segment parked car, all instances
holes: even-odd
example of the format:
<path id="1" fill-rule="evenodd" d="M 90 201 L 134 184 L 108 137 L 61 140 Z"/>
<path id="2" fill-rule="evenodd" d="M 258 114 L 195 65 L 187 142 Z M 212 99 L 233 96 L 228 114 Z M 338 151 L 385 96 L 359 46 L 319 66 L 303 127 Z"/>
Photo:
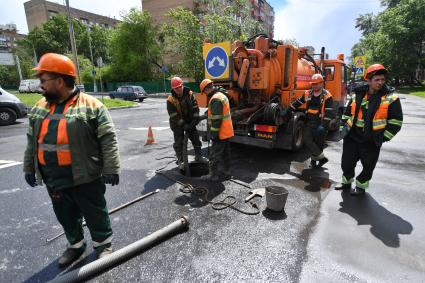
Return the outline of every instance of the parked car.
<path id="1" fill-rule="evenodd" d="M 0 87 L 0 126 L 12 124 L 16 121 L 16 119 L 25 117 L 27 114 L 27 107 L 14 95 L 4 90 Z"/>
<path id="2" fill-rule="evenodd" d="M 22 80 L 20 83 L 19 89 L 18 89 L 20 93 L 27 92 L 41 92 L 40 85 L 40 81 L 37 79 L 28 79 L 26 80 Z"/>
<path id="3" fill-rule="evenodd" d="M 131 101 L 135 100 L 139 100 L 141 102 L 146 98 L 148 97 L 147 92 L 140 86 L 121 86 L 115 91 L 109 93 L 110 98 L 113 99 L 118 98 L 126 100 L 131 100 Z"/>

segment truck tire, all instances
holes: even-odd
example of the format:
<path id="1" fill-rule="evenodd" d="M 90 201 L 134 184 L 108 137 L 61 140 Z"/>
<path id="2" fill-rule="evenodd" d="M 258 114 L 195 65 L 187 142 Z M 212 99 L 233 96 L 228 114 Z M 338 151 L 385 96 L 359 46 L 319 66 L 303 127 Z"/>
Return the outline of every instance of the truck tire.
<path id="1" fill-rule="evenodd" d="M 298 120 L 294 122 L 293 134 L 292 139 L 292 150 L 295 151 L 300 149 L 303 145 L 303 131 L 304 121 L 300 120 Z"/>
<path id="2" fill-rule="evenodd" d="M 144 98 L 140 98 L 138 99 L 140 103 L 143 102 Z"/>
<path id="3" fill-rule="evenodd" d="M 7 108 L 0 108 L 0 126 L 8 125 L 12 124 L 16 121 L 17 117 L 17 115 L 13 109 Z"/>

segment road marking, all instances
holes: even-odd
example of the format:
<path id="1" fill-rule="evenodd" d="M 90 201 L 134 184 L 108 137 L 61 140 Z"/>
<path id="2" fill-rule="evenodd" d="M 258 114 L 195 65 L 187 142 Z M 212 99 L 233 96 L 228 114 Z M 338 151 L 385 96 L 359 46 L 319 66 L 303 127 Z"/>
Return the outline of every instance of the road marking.
<path id="1" fill-rule="evenodd" d="M 0 160 L 0 169 L 1 169 L 13 166 L 22 164 L 22 162 L 15 161 L 5 160 Z"/>
<path id="2" fill-rule="evenodd" d="M 170 129 L 170 127 L 152 127 L 152 130 L 162 131 L 165 130 Z M 128 128 L 128 130 L 138 130 L 145 131 L 146 129 L 146 131 L 150 128 L 146 127 L 142 127 L 140 128 Z"/>
<path id="3" fill-rule="evenodd" d="M 21 190 L 20 188 L 13 188 L 15 189 L 8 190 L 0 191 L 0 194 L 3 194 L 14 193 L 18 191 L 22 191 Z"/>

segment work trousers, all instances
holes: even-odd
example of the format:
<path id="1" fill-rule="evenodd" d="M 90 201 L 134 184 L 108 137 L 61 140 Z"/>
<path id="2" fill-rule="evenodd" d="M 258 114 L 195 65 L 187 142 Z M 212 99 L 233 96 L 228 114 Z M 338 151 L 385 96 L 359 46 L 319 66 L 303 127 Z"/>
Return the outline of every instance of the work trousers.
<path id="1" fill-rule="evenodd" d="M 343 172 L 342 183 L 345 184 L 351 184 L 354 180 L 356 163 L 360 160 L 363 168 L 360 174 L 356 178 L 356 186 L 363 189 L 367 189 L 377 162 L 379 157 L 380 151 L 380 147 L 375 144 L 373 140 L 362 143 L 358 143 L 348 136 L 343 140 L 343 150 L 341 163 L 341 167 Z"/>
<path id="2" fill-rule="evenodd" d="M 175 151 L 177 157 L 179 161 L 183 160 L 182 152 L 183 153 L 184 130 L 184 128 L 182 127 L 174 127 L 176 128 L 172 128 L 172 129 L 174 136 L 174 142 L 173 147 Z M 202 143 L 201 143 L 199 135 L 195 127 L 190 131 L 188 131 L 188 139 L 192 142 L 193 148 L 194 146 L 195 155 L 201 155 L 201 151 Z"/>
<path id="3" fill-rule="evenodd" d="M 314 160 L 319 160 L 324 158 L 323 149 L 326 136 L 327 132 L 321 125 L 320 119 L 317 121 L 308 121 L 305 125 L 303 129 L 303 133 L 304 143 L 311 153 L 312 154 L 311 159 Z"/>
<path id="4" fill-rule="evenodd" d="M 106 187 L 101 178 L 89 183 L 65 189 L 57 190 L 47 188 L 52 201 L 54 211 L 59 222 L 63 228 L 67 239 L 71 247 L 80 243 L 84 240 L 84 233 L 82 225 L 83 216 L 85 220 L 93 241 L 93 246 L 96 248 L 101 246 L 110 244 L 112 239 L 112 229 L 104 195 Z"/>
<path id="5" fill-rule="evenodd" d="M 230 163 L 231 151 L 229 138 L 224 140 L 213 140 L 211 149 L 210 154 L 210 161 L 209 165 L 210 169 L 210 174 L 217 176 L 221 173 L 230 174 Z"/>

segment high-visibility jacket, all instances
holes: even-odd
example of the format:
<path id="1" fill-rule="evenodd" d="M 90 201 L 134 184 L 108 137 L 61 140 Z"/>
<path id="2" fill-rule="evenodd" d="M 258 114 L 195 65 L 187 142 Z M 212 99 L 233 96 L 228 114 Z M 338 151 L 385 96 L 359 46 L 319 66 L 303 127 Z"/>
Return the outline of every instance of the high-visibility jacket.
<path id="1" fill-rule="evenodd" d="M 41 128 L 37 138 L 38 142 L 38 162 L 42 165 L 47 165 L 44 157 L 45 152 L 55 152 L 57 156 L 57 165 L 62 166 L 68 166 L 72 164 L 72 161 L 69 144 L 69 140 L 66 123 L 65 114 L 69 107 L 75 100 L 77 96 L 73 96 L 72 98 L 67 101 L 63 110 L 61 114 L 55 112 L 57 105 L 53 103 L 50 106 L 49 114 L 46 117 L 41 124 Z M 49 130 L 49 126 L 51 123 L 51 121 L 59 121 L 53 130 L 52 128 L 51 131 L 54 131 L 56 135 L 56 143 L 49 144 L 45 143 L 45 137 Z"/>
<path id="2" fill-rule="evenodd" d="M 66 122 L 66 131 L 68 136 L 68 140 L 60 141 L 64 144 L 68 143 L 70 155 L 73 184 L 75 186 L 91 182 L 98 178 L 103 174 L 118 174 L 120 170 L 118 143 L 113 123 L 110 115 L 105 106 L 98 100 L 90 95 L 80 92 L 76 90 L 75 98 L 70 104 L 64 114 Z M 24 158 L 24 172 L 29 173 L 36 172 L 38 180 L 42 180 L 39 161 L 39 141 L 43 143 L 39 136 L 42 126 L 43 121 L 48 117 L 51 111 L 51 104 L 43 98 L 29 111 L 29 125 L 27 133 L 27 146 Z"/>
<path id="3" fill-rule="evenodd" d="M 331 93 L 325 89 L 322 89 L 322 93 L 320 95 L 320 104 L 310 104 L 311 101 L 314 95 L 312 90 L 305 90 L 304 95 L 294 101 L 289 107 L 294 111 L 304 105 L 306 110 L 307 118 L 316 116 L 321 119 L 325 122 L 329 122 L 333 117 L 334 119 L 333 101 Z"/>
<path id="4" fill-rule="evenodd" d="M 391 140 L 400 130 L 403 122 L 403 115 L 400 101 L 397 95 L 389 92 L 388 93 L 386 87 L 384 90 L 374 95 L 380 95 L 380 100 L 379 105 L 372 115 L 372 124 L 373 138 L 376 144 L 379 146 L 384 142 Z M 365 128 L 365 123 L 363 111 L 368 109 L 368 89 L 362 93 L 356 92 L 349 101 L 346 107 L 345 113 L 342 117 L 344 124 L 341 128 L 342 137 L 345 137 L 354 126 L 358 128 Z"/>
<path id="5" fill-rule="evenodd" d="M 229 100 L 226 95 L 220 92 L 216 92 L 209 101 L 208 108 L 208 121 L 210 128 L 211 134 L 213 135 L 218 133 L 218 139 L 223 140 L 228 139 L 234 136 L 233 126 L 231 118 L 230 109 L 230 105 Z"/>
<path id="6" fill-rule="evenodd" d="M 176 126 L 181 126 L 185 123 L 190 123 L 195 120 L 199 119 L 199 108 L 197 102 L 193 93 L 188 87 L 184 87 L 183 91 L 183 95 L 179 98 L 173 89 L 171 92 L 172 94 L 168 96 L 167 101 L 167 110 L 169 115 L 170 125 L 172 128 Z"/>

